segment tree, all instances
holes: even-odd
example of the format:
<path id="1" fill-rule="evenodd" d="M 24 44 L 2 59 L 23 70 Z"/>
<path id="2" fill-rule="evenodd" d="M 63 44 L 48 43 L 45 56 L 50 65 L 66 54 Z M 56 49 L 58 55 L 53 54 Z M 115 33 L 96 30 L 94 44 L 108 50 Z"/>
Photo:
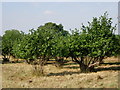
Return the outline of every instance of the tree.
<path id="1" fill-rule="evenodd" d="M 92 21 L 93 22 L 88 22 L 88 26 L 86 26 L 82 25 L 81 31 L 76 29 L 71 31 L 73 32 L 70 35 L 68 31 L 64 30 L 62 24 L 57 25 L 56 23 L 49 22 L 37 28 L 37 30 L 31 29 L 28 34 L 23 33 L 25 32 L 20 32 L 17 30 L 10 30 L 6 31 L 2 38 L 3 40 L 3 46 L 2 51 L 3 51 L 2 55 L 6 58 L 11 55 L 17 57 L 15 58 L 20 58 L 25 59 L 29 64 L 32 60 L 33 67 L 36 74 L 43 74 L 43 67 L 45 64 L 51 57 L 54 58 L 59 65 L 58 66 L 62 65 L 64 60 L 64 57 L 71 57 L 73 61 L 79 64 L 81 72 L 89 72 L 94 71 L 94 69 L 95 65 L 100 64 L 103 60 L 104 58 L 112 56 L 117 55 L 120 53 L 120 37 L 119 35 L 115 35 L 114 32 L 116 28 L 116 26 L 112 26 L 112 18 L 109 18 L 107 13 L 104 13 L 104 15 L 99 17 L 100 18 L 94 17 Z"/>
<path id="2" fill-rule="evenodd" d="M 36 66 L 33 68 L 37 68 L 37 67 L 39 68 L 35 70 L 41 70 L 37 72 L 39 72 L 39 74 L 43 74 L 43 67 L 46 61 L 49 60 L 49 57 L 54 57 L 55 55 L 53 46 L 56 44 L 55 40 L 57 37 L 64 36 L 66 35 L 67 31 L 64 31 L 62 25 L 60 24 L 61 25 L 57 25 L 54 23 L 46 23 L 45 25 L 38 27 L 38 29 L 37 30 L 31 29 L 29 33 L 30 34 L 24 35 L 24 38 L 20 41 L 17 43 L 19 44 L 15 43 L 13 48 L 14 48 L 13 52 L 15 53 L 18 58 L 28 59 L 27 60 L 27 61 L 30 60 L 34 60 L 33 64 L 35 64 L 32 66 Z M 39 65 L 36 65 L 37 64 Z"/>
<path id="3" fill-rule="evenodd" d="M 61 63 L 62 65 L 62 62 L 63 58 L 61 56 L 63 55 L 61 54 L 65 52 L 60 53 L 60 51 L 64 48 L 60 47 L 62 45 L 60 43 L 63 41 L 64 37 L 65 37 L 69 34 L 68 31 L 64 30 L 62 24 L 57 25 L 57 24 L 49 22 L 47 23 L 43 26 L 41 26 L 37 29 L 44 31 L 42 32 L 47 32 L 41 35 L 44 35 L 44 40 L 47 36 L 48 40 L 46 39 L 45 43 L 43 44 L 43 48 L 46 49 L 44 53 L 45 54 L 46 53 L 48 60 L 50 56 L 54 58 L 55 58 L 55 59 L 58 64 Z M 60 56 L 62 58 L 59 59 Z"/>
<path id="4" fill-rule="evenodd" d="M 2 52 L 2 36 L 0 36 L 0 56 Z"/>
<path id="5" fill-rule="evenodd" d="M 118 35 L 120 34 L 116 35 L 117 41 L 117 45 L 118 43 L 116 50 L 117 48 L 117 51 L 116 56 L 120 56 L 120 35 Z"/>
<path id="6" fill-rule="evenodd" d="M 106 57 L 114 56 L 118 51 L 118 39 L 117 39 L 115 34 L 114 33 L 115 27 L 112 27 L 112 23 L 111 18 L 108 18 L 108 14 L 106 13 L 104 13 L 104 15 L 98 18 L 95 17 L 91 23 L 89 21 L 88 24 L 90 25 L 86 26 L 82 25 L 82 32 L 76 31 L 72 34 L 71 39 L 69 45 L 70 56 L 74 59 L 72 60 L 76 62 L 80 65 L 81 72 L 89 72 L 94 71 L 94 67 L 97 63 L 98 64 Z"/>
<path id="7" fill-rule="evenodd" d="M 8 30 L 6 31 L 5 32 L 5 33 L 2 38 L 2 55 L 5 57 L 2 59 L 7 60 L 9 60 L 10 56 L 13 56 L 12 50 L 14 49 L 12 48 L 14 44 L 17 40 L 21 39 L 21 33 L 17 30 Z"/>
<path id="8" fill-rule="evenodd" d="M 26 34 L 23 32 L 22 31 L 21 37 L 22 35 L 21 39 L 15 41 L 15 42 L 12 48 L 13 48 L 12 53 L 13 51 L 13 56 L 14 54 L 15 58 L 26 59 L 31 55 L 28 55 L 28 52 L 26 48 L 27 48 L 27 43 L 28 45 L 30 35 Z"/>
<path id="9" fill-rule="evenodd" d="M 89 26 L 85 27 L 85 26 L 83 26 L 84 28 L 81 29 L 84 30 L 90 37 L 91 42 L 90 44 L 93 48 L 91 54 L 92 57 L 94 55 L 99 57 L 101 62 L 104 58 L 105 57 L 109 57 L 114 55 L 117 54 L 118 50 L 118 41 L 117 43 L 118 39 L 117 40 L 116 36 L 114 32 L 116 29 L 116 24 L 113 28 L 112 23 L 112 18 L 108 18 L 108 16 L 107 12 L 105 13 L 104 14 L 104 15 L 98 18 L 93 18 L 93 22 L 89 23 Z"/>
<path id="10" fill-rule="evenodd" d="M 63 64 L 67 61 L 64 60 L 65 56 L 67 59 L 69 57 L 68 54 L 69 53 L 68 48 L 68 43 L 67 45 L 68 42 L 69 34 L 65 36 L 60 36 L 55 38 L 54 41 L 52 53 L 53 53 L 53 57 L 54 57 L 56 61 L 55 66 L 58 67 L 62 67 L 60 66 L 65 65 Z"/>

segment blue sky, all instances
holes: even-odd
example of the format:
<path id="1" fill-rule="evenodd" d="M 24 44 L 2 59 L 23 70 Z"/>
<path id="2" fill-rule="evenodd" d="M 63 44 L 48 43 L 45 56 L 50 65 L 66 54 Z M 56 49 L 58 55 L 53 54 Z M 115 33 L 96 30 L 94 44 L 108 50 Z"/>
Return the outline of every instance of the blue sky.
<path id="1" fill-rule="evenodd" d="M 42 25 L 48 22 L 53 22 L 59 24 L 61 23 L 64 27 L 64 29 L 68 30 L 73 29 L 75 28 L 80 29 L 82 23 L 86 25 L 87 25 L 87 22 L 92 20 L 92 17 L 98 17 L 102 15 L 106 10 L 109 14 L 109 17 L 112 17 L 113 19 L 114 24 L 117 24 L 118 8 L 118 3 L 116 2 L 15 2 L 3 2 L 2 5 L 2 31 L 13 29 L 21 30 L 27 33 L 30 29 L 35 28 L 35 29 L 41 25 Z"/>

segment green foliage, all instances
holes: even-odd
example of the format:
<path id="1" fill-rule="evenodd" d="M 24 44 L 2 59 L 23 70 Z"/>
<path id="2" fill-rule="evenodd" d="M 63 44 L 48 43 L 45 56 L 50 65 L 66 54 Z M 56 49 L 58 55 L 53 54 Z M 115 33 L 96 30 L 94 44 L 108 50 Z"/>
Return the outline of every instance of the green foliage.
<path id="1" fill-rule="evenodd" d="M 2 54 L 4 57 L 8 56 L 13 55 L 12 49 L 13 51 L 13 46 L 16 42 L 17 43 L 18 40 L 22 38 L 21 35 L 21 33 L 17 30 L 8 30 L 6 31 L 5 32 L 5 33 L 2 38 Z"/>
<path id="2" fill-rule="evenodd" d="M 111 18 L 108 18 L 108 14 L 106 12 L 104 15 L 98 18 L 94 17 L 92 23 L 88 22 L 88 26 L 86 26 L 82 25 L 82 32 L 79 32 L 81 31 L 75 29 L 75 30 L 72 31 L 72 36 L 71 34 L 70 39 L 68 43 L 69 47 L 69 56 L 70 56 L 75 59 L 73 60 L 76 62 L 79 64 L 80 64 L 81 69 L 85 70 L 85 66 L 86 68 L 86 70 L 97 62 L 101 62 L 105 57 L 108 57 L 117 55 L 120 49 L 119 47 L 120 45 L 118 42 L 119 39 L 117 37 L 114 33 L 114 31 L 116 28 L 116 26 L 113 27 L 112 24 Z"/>
<path id="3" fill-rule="evenodd" d="M 60 50 L 60 48 L 58 42 L 63 40 L 60 40 L 60 38 L 63 39 L 61 38 L 65 36 L 69 33 L 67 31 L 63 30 L 63 26 L 61 24 L 59 25 L 55 25 L 57 24 L 53 23 L 49 22 L 51 23 L 47 23 L 43 26 L 38 27 L 38 29 L 36 30 L 32 29 L 28 35 L 24 35 L 24 38 L 20 41 L 19 41 L 17 45 L 17 42 L 15 46 L 14 44 L 14 53 L 16 53 L 19 58 L 30 59 L 36 59 L 42 56 L 44 56 L 44 58 L 47 57 L 51 56 L 55 56 L 59 53 L 54 51 L 57 51 L 59 47 Z M 56 44 L 58 47 L 55 49 Z"/>
<path id="4" fill-rule="evenodd" d="M 91 23 L 89 21 L 89 26 L 86 26 L 86 28 L 83 24 L 82 28 L 83 26 L 82 30 L 85 31 L 83 32 L 87 34 L 87 37 L 86 38 L 90 40 L 86 41 L 89 43 L 86 43 L 90 45 L 87 45 L 92 47 L 91 50 L 88 51 L 92 51 L 89 54 L 89 56 L 94 57 L 92 56 L 97 57 L 105 56 L 108 57 L 113 56 L 118 53 L 116 48 L 118 45 L 118 40 L 115 35 L 114 32 L 116 28 L 116 26 L 113 27 L 112 24 L 111 18 L 108 18 L 108 14 L 106 13 L 104 13 L 104 15 L 98 18 L 95 17 Z"/>
<path id="5" fill-rule="evenodd" d="M 16 41 L 13 46 L 13 50 L 12 51 L 14 55 L 16 58 L 26 59 L 31 56 L 27 54 L 30 52 L 28 51 L 27 50 L 28 45 L 27 47 L 27 45 L 30 40 L 29 35 L 27 35 L 23 33 L 22 36 L 22 38 L 21 39 Z"/>
<path id="6" fill-rule="evenodd" d="M 116 39 L 117 37 L 116 44 L 118 44 L 115 48 L 118 56 L 119 54 L 120 56 L 120 35 L 115 35 Z"/>
<path id="7" fill-rule="evenodd" d="M 2 52 L 2 36 L 0 36 L 0 56 Z"/>
<path id="8" fill-rule="evenodd" d="M 72 57 L 73 61 L 77 62 L 80 66 L 80 68 L 87 71 L 88 70 L 93 69 L 94 65 L 92 68 L 90 67 L 96 63 L 101 61 L 106 57 L 114 56 L 120 54 L 120 35 L 115 35 L 114 32 L 116 29 L 116 25 L 114 26 L 112 26 L 112 18 L 109 18 L 107 12 L 103 14 L 105 15 L 98 17 L 100 18 L 94 17 L 93 18 L 92 22 L 88 22 L 88 26 L 86 26 L 82 25 L 81 31 L 76 29 L 75 30 L 71 30 L 71 34 L 68 34 L 70 33 L 62 28 L 64 27 L 60 24 L 58 25 L 55 23 L 49 22 L 44 25 L 37 28 L 37 30 L 31 29 L 28 34 L 23 33 L 25 32 L 20 32 L 16 30 L 10 30 L 6 31 L 2 38 L 3 39 L 2 43 L 3 47 L 2 50 L 2 54 L 3 56 L 8 55 L 12 55 L 16 57 L 17 58 L 28 59 L 26 60 L 33 59 L 35 60 L 40 59 L 41 61 L 45 61 L 51 57 L 55 57 L 53 58 L 60 57 Z"/>

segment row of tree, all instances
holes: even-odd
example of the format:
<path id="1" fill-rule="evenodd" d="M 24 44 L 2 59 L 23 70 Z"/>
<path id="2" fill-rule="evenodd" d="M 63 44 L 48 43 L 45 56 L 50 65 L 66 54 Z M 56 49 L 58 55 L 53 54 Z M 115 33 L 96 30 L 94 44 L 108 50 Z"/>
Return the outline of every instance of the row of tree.
<path id="1" fill-rule="evenodd" d="M 50 58 L 54 58 L 58 62 L 62 60 L 66 57 L 66 58 L 71 57 L 73 61 L 79 64 L 82 73 L 83 72 L 89 72 L 94 71 L 94 68 L 97 63 L 101 63 L 103 59 L 107 57 L 114 56 L 118 55 L 120 52 L 120 35 L 115 35 L 114 32 L 116 28 L 116 26 L 112 26 L 112 19 L 108 17 L 108 13 L 104 13 L 104 15 L 99 17 L 99 18 L 94 17 L 92 21 L 93 22 L 88 22 L 88 26 L 86 26 L 82 25 L 82 28 L 80 30 L 76 29 L 75 30 L 71 30 L 71 33 L 70 33 L 62 28 L 64 27 L 60 24 L 58 25 L 56 24 L 51 22 L 47 23 L 44 25 L 37 28 L 37 30 L 31 29 L 28 34 L 23 33 L 25 32 L 20 32 L 17 30 L 9 30 L 5 31 L 5 33 L 2 38 L 2 55 L 4 56 L 4 60 L 10 59 L 9 58 L 9 56 L 13 56 L 16 58 L 26 59 L 27 61 L 34 60 L 36 61 L 39 60 L 39 63 L 42 67 L 44 64 L 46 60 L 47 62 Z"/>
<path id="2" fill-rule="evenodd" d="M 0 56 L 2 52 L 2 36 L 0 36 Z"/>

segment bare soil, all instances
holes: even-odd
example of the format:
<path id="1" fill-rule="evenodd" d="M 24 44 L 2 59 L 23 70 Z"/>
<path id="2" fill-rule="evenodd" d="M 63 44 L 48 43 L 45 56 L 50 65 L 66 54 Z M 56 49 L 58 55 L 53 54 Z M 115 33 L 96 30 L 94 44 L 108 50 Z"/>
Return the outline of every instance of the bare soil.
<path id="1" fill-rule="evenodd" d="M 52 64 L 48 64 L 44 66 L 45 76 L 34 76 L 32 72 L 33 69 L 32 66 L 25 63 L 13 63 L 5 64 L 0 64 L 0 68 L 2 66 L 2 88 L 118 88 L 118 73 L 120 73 L 120 62 L 118 62 L 118 58 L 117 58 L 111 57 L 113 58 L 108 58 L 104 60 L 105 64 L 103 64 L 100 66 L 96 68 L 97 72 L 87 73 L 80 73 L 80 70 L 78 65 L 72 62 L 71 61 L 65 64 L 62 68 L 58 68 L 56 67 Z"/>

